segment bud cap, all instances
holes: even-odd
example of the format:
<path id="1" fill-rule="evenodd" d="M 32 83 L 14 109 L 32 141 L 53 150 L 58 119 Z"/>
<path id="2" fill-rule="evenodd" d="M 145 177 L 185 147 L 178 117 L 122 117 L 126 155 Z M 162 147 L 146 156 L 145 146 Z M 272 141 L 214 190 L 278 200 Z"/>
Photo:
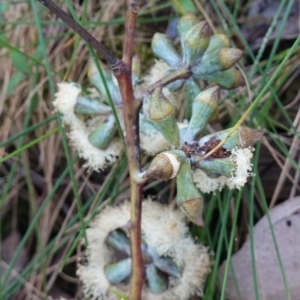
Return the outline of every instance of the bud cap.
<path id="1" fill-rule="evenodd" d="M 182 152 L 180 151 L 176 150 L 172 152 L 171 151 L 165 152 L 163 152 L 155 156 L 146 172 L 145 177 L 167 180 L 176 177 L 180 169 L 181 164 L 181 160 L 179 155 L 176 153 Z"/>

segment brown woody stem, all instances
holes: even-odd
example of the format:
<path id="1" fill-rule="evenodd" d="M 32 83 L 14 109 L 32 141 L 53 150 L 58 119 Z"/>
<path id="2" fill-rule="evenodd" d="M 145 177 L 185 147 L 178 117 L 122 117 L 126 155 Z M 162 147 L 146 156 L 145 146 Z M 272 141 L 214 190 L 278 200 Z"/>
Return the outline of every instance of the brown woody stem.
<path id="1" fill-rule="evenodd" d="M 161 86 L 163 87 L 170 83 L 180 79 L 188 79 L 192 74 L 190 70 L 189 70 L 185 67 L 180 67 L 177 69 L 175 69 L 167 75 L 162 78 L 154 83 L 148 87 L 147 86 L 147 91 L 150 93 L 154 91 L 157 87 Z"/>
<path id="2" fill-rule="evenodd" d="M 140 300 L 144 274 L 144 269 L 141 248 L 141 219 L 143 192 L 143 183 L 139 180 L 140 166 L 139 127 L 139 113 L 140 103 L 135 100 L 132 83 L 132 75 L 131 71 L 134 43 L 134 32 L 136 19 L 138 8 L 135 0 L 129 0 L 126 21 L 126 29 L 123 54 L 123 58 L 116 67 L 112 68 L 115 76 L 117 78 L 122 98 L 122 105 L 126 135 L 125 140 L 128 162 L 130 178 L 131 198 L 130 236 L 131 253 L 132 261 L 132 271 L 130 285 L 130 290 L 129 299 L 134 300 Z"/>
<path id="3" fill-rule="evenodd" d="M 159 87 L 163 87 L 170 83 L 180 79 L 187 79 L 193 74 L 185 67 L 180 67 L 177 69 L 175 69 L 167 75 L 153 83 L 145 89 L 136 94 L 136 99 L 141 100 L 144 98 L 145 94 L 152 93 L 155 89 Z"/>

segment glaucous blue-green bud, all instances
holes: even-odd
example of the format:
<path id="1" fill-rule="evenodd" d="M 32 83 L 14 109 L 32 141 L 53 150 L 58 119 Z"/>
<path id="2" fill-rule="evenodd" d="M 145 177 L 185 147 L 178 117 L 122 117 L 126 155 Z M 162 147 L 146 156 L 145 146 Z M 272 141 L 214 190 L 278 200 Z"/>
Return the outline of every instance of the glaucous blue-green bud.
<path id="1" fill-rule="evenodd" d="M 115 263 L 111 264 L 108 265 L 104 267 L 104 272 L 108 280 L 111 284 L 115 285 L 121 282 L 131 275 L 131 258 L 126 258 L 128 259 L 121 260 Z"/>
<path id="2" fill-rule="evenodd" d="M 212 73 L 206 74 L 208 73 L 202 73 L 202 71 L 198 73 L 197 73 L 200 68 L 198 70 L 194 69 L 193 71 L 193 75 L 197 78 L 203 79 L 209 81 L 209 83 L 213 83 L 217 84 L 221 87 L 227 89 L 233 89 L 244 85 L 245 83 L 244 79 L 240 71 L 233 67 L 229 69 L 222 71 L 216 71 Z"/>
<path id="3" fill-rule="evenodd" d="M 186 34 L 189 29 L 196 24 L 200 22 L 199 21 L 197 17 L 195 15 L 191 14 L 186 14 L 180 18 L 177 25 L 177 28 L 181 44 L 181 47 L 183 47 L 183 41 Z"/>
<path id="4" fill-rule="evenodd" d="M 216 112 L 218 108 L 218 103 L 220 95 L 220 88 L 217 86 L 213 86 L 201 92 L 194 100 L 192 107 L 192 116 L 190 120 L 189 125 L 184 137 L 184 141 L 189 142 L 193 142 L 205 128 L 207 124 L 212 117 Z"/>
<path id="5" fill-rule="evenodd" d="M 106 240 L 106 243 L 114 249 L 125 253 L 129 255 L 130 255 L 130 251 L 129 240 L 125 233 L 124 232 L 115 230 L 109 234 Z"/>
<path id="6" fill-rule="evenodd" d="M 190 78 L 186 80 L 186 89 L 187 97 L 188 97 L 193 100 L 198 96 L 201 92 L 202 91 L 200 87 L 193 77 L 190 77 Z"/>
<path id="7" fill-rule="evenodd" d="M 94 131 L 89 134 L 88 138 L 91 143 L 91 144 L 100 149 L 106 149 L 108 146 L 113 136 L 115 135 L 116 131 L 115 119 L 113 115 L 110 115 L 105 122 L 99 125 Z"/>
<path id="8" fill-rule="evenodd" d="M 214 77 L 209 80 L 209 82 L 213 82 L 219 85 L 223 88 L 228 89 L 232 89 L 245 85 L 245 81 L 244 78 L 239 70 L 233 67 L 229 69 L 228 70 L 216 72 Z"/>
<path id="9" fill-rule="evenodd" d="M 243 51 L 239 49 L 235 48 L 223 48 L 218 51 L 217 55 L 220 66 L 221 64 L 221 69 L 224 70 L 231 68 L 234 64 L 238 62 L 243 55 Z"/>
<path id="10" fill-rule="evenodd" d="M 207 48 L 207 53 L 214 52 L 215 52 L 223 48 L 227 48 L 230 47 L 230 41 L 229 37 L 223 34 L 215 34 L 217 35 L 212 35 L 210 38 L 210 42 L 208 47 Z"/>
<path id="11" fill-rule="evenodd" d="M 182 160 L 184 156 L 184 152 L 180 150 L 175 150 L 171 151 L 165 151 L 160 153 L 154 157 L 151 163 L 144 176 L 146 178 L 152 178 L 166 180 L 176 177 L 179 172 L 181 166 Z"/>
<path id="12" fill-rule="evenodd" d="M 180 144 L 180 138 L 179 129 L 175 117 L 175 110 L 173 106 L 163 94 L 161 88 L 156 88 L 151 95 L 146 96 L 144 103 L 144 113 L 149 119 L 152 123 L 155 128 L 159 131 L 170 144 L 178 148 Z"/>
<path id="13" fill-rule="evenodd" d="M 195 79 L 191 76 L 190 78 L 186 80 L 186 96 L 185 111 L 184 118 L 189 120 L 192 114 L 192 105 L 196 97 L 201 91 L 199 84 L 195 81 Z"/>
<path id="14" fill-rule="evenodd" d="M 153 294 L 160 294 L 167 290 L 168 286 L 168 280 L 166 276 L 158 271 L 154 265 L 153 263 L 146 265 L 146 276 L 148 283 L 149 288 Z"/>
<path id="15" fill-rule="evenodd" d="M 210 74 L 214 73 L 218 71 L 226 70 L 234 66 L 235 63 L 242 57 L 243 53 L 241 50 L 234 48 L 223 48 L 217 51 L 205 52 L 201 64 L 194 66 L 191 71 L 197 76 L 207 80 L 216 76 Z"/>
<path id="16" fill-rule="evenodd" d="M 222 147 L 222 148 L 227 150 L 231 150 L 236 147 L 242 148 L 246 148 L 252 146 L 262 137 L 263 133 L 262 131 L 250 128 L 243 126 L 239 126 L 229 137 L 225 142 Z M 202 147 L 211 141 L 213 142 L 217 140 L 221 142 L 224 138 L 226 138 L 228 134 L 231 130 L 231 128 L 225 130 L 210 134 L 207 135 L 201 138 L 198 142 L 199 147 Z"/>
<path id="17" fill-rule="evenodd" d="M 175 277 L 176 278 L 180 278 L 180 277 L 182 273 L 182 269 L 175 264 L 175 262 L 171 259 L 173 258 L 166 257 L 162 257 L 154 260 L 154 264 L 157 268 L 171 276 Z"/>
<path id="18" fill-rule="evenodd" d="M 233 173 L 235 173 L 236 169 L 236 165 L 232 160 L 229 155 L 229 157 L 221 158 L 204 159 L 196 163 L 195 167 L 200 169 L 204 171 L 208 174 L 212 174 L 216 175 L 214 177 L 222 176 L 231 177 Z M 199 158 L 199 156 L 194 156 L 193 155 L 192 160 L 197 161 Z"/>
<path id="19" fill-rule="evenodd" d="M 104 69 L 104 66 L 102 66 L 102 72 L 109 91 L 112 99 L 115 104 L 120 105 L 122 101 L 121 99 L 121 95 L 119 89 L 118 84 L 113 78 L 111 71 L 109 70 Z M 90 81 L 96 88 L 101 94 L 103 96 L 107 99 L 107 94 L 105 88 L 105 86 L 97 69 L 94 63 L 92 63 L 89 68 L 88 72 L 88 76 Z"/>
<path id="20" fill-rule="evenodd" d="M 151 257 L 154 265 L 160 270 L 174 277 L 179 278 L 181 278 L 180 277 L 182 273 L 182 268 L 178 267 L 171 257 L 160 257 L 155 248 L 149 247 L 147 247 L 147 251 Z"/>
<path id="21" fill-rule="evenodd" d="M 203 21 L 198 23 L 193 26 L 187 31 L 183 40 L 182 50 L 183 54 L 183 63 L 187 66 L 192 66 L 199 64 L 202 58 L 204 53 L 208 47 L 211 34 L 210 28 L 207 22 Z"/>
<path id="22" fill-rule="evenodd" d="M 156 56 L 160 58 L 166 62 L 169 65 L 174 68 L 178 67 L 181 61 L 181 58 L 174 46 L 172 40 L 165 34 L 159 33 L 155 33 L 152 39 L 152 50 Z"/>
<path id="23" fill-rule="evenodd" d="M 176 200 L 177 204 L 180 209 L 187 217 L 191 221 L 195 224 L 199 226 L 204 226 L 203 216 L 202 218 L 203 210 L 203 199 L 200 194 L 198 190 L 195 186 L 193 182 L 193 178 L 190 163 L 187 158 L 182 165 L 179 173 L 176 178 L 177 188 L 177 193 Z"/>
<path id="24" fill-rule="evenodd" d="M 81 114 L 94 115 L 96 114 L 101 115 L 106 115 L 111 113 L 112 111 L 110 107 L 101 103 L 96 99 L 90 97 L 86 95 L 80 95 L 77 99 L 75 107 L 75 113 Z"/>

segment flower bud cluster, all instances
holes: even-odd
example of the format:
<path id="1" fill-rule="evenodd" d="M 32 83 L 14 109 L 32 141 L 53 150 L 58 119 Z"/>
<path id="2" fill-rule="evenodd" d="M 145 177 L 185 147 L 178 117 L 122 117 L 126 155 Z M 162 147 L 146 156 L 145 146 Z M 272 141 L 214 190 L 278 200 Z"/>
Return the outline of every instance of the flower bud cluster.
<path id="1" fill-rule="evenodd" d="M 194 239 L 189 235 L 188 228 L 182 214 L 169 206 L 163 205 L 149 199 L 143 201 L 142 220 L 141 228 L 142 232 L 142 252 L 146 276 L 141 299 L 150 300 L 154 299 L 158 300 L 171 299 L 188 300 L 193 295 L 203 296 L 205 281 L 211 269 L 212 261 L 207 248 L 195 243 Z M 83 291 L 86 298 L 91 299 L 120 299 L 124 295 L 128 294 L 131 265 L 129 241 L 126 233 L 130 216 L 130 204 L 126 202 L 116 207 L 107 206 L 93 221 L 87 231 L 87 238 L 89 242 L 87 254 L 87 262 L 80 264 L 77 273 L 83 284 Z"/>
<path id="2" fill-rule="evenodd" d="M 179 69 L 188 70 L 190 77 L 159 85 L 151 90 L 146 88 L 150 82 L 149 77 L 144 80 L 146 86 L 139 86 L 140 77 L 140 62 L 138 58 L 133 58 L 133 72 L 132 81 L 136 94 L 142 94 L 143 105 L 139 123 L 141 148 L 148 155 L 156 155 L 142 177 L 166 180 L 176 178 L 177 190 L 177 203 L 182 212 L 195 224 L 203 227 L 203 200 L 200 192 L 206 193 L 221 189 L 225 186 L 232 188 L 241 188 L 246 182 L 248 177 L 252 175 L 251 170 L 252 147 L 262 135 L 260 131 L 240 126 L 227 138 L 231 129 L 204 135 L 207 124 L 218 116 L 218 105 L 220 97 L 220 87 L 230 89 L 241 85 L 243 81 L 240 73 L 233 65 L 243 56 L 240 50 L 229 47 L 229 38 L 224 35 L 212 35 L 210 28 L 206 22 L 199 22 L 194 15 L 186 15 L 179 20 L 178 29 L 182 53 L 178 52 L 169 37 L 160 33 L 155 34 L 152 41 L 152 48 L 155 54 L 164 61 L 154 65 L 151 76 L 159 69 L 160 75 L 157 80 Z M 69 137 L 81 156 L 86 159 L 90 168 L 101 171 L 108 165 L 114 163 L 122 151 L 122 143 L 117 133 L 116 121 L 109 103 L 104 84 L 94 65 L 91 65 L 88 73 L 90 82 L 96 89 L 88 93 L 82 91 L 81 87 L 73 83 L 61 83 L 54 104 L 57 110 L 62 113 L 64 122 L 70 126 Z M 186 96 L 193 100 L 190 122 L 180 123 L 176 122 L 176 100 L 170 98 L 174 90 L 186 91 Z M 120 123 L 124 128 L 121 110 L 122 106 L 120 92 L 117 82 L 112 73 L 103 66 L 103 73 L 110 95 L 115 106 Z M 217 84 L 202 90 L 197 82 L 199 78 Z M 225 138 L 225 143 L 203 160 L 203 156 L 215 149 Z M 128 260 L 122 267 L 126 270 L 130 264 Z"/>
<path id="3" fill-rule="evenodd" d="M 210 83 L 215 83 L 224 88 L 229 89 L 235 88 L 245 83 L 241 73 L 234 66 L 237 61 L 242 57 L 243 53 L 240 49 L 231 48 L 229 39 L 226 35 L 220 34 L 212 35 L 210 28 L 207 22 L 203 21 L 199 22 L 194 15 L 189 14 L 184 16 L 179 20 L 177 28 L 180 40 L 182 54 L 180 55 L 175 48 L 171 40 L 167 35 L 159 33 L 155 34 L 152 40 L 152 49 L 155 55 L 164 61 L 170 66 L 175 69 L 183 66 L 190 70 L 194 78 L 206 80 Z"/>

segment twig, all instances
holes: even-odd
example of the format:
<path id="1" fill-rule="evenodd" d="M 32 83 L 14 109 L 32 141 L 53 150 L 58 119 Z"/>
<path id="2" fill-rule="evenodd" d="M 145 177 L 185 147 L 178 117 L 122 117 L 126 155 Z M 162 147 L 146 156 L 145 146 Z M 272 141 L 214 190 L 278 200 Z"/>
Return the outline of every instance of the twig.
<path id="1" fill-rule="evenodd" d="M 78 34 L 98 52 L 111 66 L 115 66 L 118 62 L 119 60 L 106 48 L 100 43 L 90 34 L 79 24 L 70 16 L 54 3 L 50 0 L 38 0 L 39 2 L 45 6 L 59 18 L 62 20 L 71 28 Z"/>
<path id="2" fill-rule="evenodd" d="M 134 32 L 138 7 L 135 0 L 128 0 L 128 7 L 126 19 L 126 29 L 122 61 L 114 68 L 112 68 L 115 76 L 117 78 L 122 98 L 122 105 L 126 135 L 125 140 L 130 177 L 131 205 L 130 230 L 130 239 L 132 263 L 132 271 L 130 285 L 130 290 L 129 299 L 133 300 L 137 300 L 141 299 L 141 293 L 144 275 L 144 269 L 141 248 L 141 217 L 143 193 L 143 182 L 139 180 L 140 168 L 139 126 L 139 120 L 138 116 L 139 114 L 140 103 L 135 99 L 132 83 L 132 74 L 131 70 L 134 42 Z"/>
<path id="3" fill-rule="evenodd" d="M 171 73 L 158 80 L 146 88 L 149 93 L 152 93 L 157 87 L 161 86 L 163 87 L 170 83 L 180 79 L 188 79 L 192 74 L 190 70 L 185 67 L 179 67 L 178 69 L 174 69 Z"/>

